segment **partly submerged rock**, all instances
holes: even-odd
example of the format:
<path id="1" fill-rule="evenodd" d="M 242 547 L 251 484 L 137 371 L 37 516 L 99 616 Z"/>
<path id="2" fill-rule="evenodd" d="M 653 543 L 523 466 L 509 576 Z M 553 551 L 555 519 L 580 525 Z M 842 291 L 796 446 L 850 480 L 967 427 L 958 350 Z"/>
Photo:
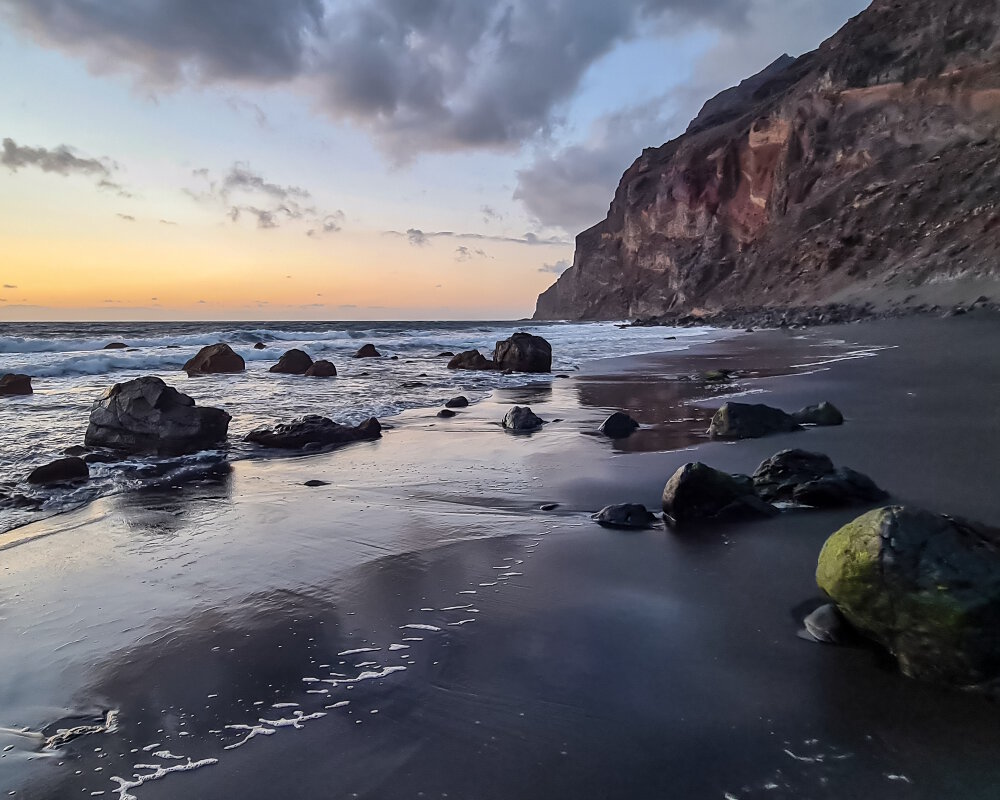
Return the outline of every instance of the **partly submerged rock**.
<path id="1" fill-rule="evenodd" d="M 23 374 L 8 373 L 0 377 L 0 396 L 10 396 L 31 395 L 33 392 L 30 376 Z"/>
<path id="2" fill-rule="evenodd" d="M 85 439 L 86 445 L 136 453 L 179 454 L 209 448 L 225 440 L 231 416 L 222 409 L 208 407 L 196 407 L 194 399 L 166 385 L 162 379 L 154 376 L 145 376 L 112 386 L 93 406 Z"/>
<path id="3" fill-rule="evenodd" d="M 730 402 L 723 405 L 714 415 L 708 430 L 709 435 L 715 439 L 739 439 L 758 438 L 776 433 L 796 431 L 801 429 L 793 417 L 782 410 L 761 404 L 747 404 Z"/>
<path id="4" fill-rule="evenodd" d="M 329 485 L 329 482 L 323 480 L 317 479 L 311 479 L 304 482 L 303 485 L 310 488 L 316 488 Z"/>
<path id="5" fill-rule="evenodd" d="M 328 378 L 337 376 L 337 371 L 335 365 L 328 360 L 318 360 L 308 367 L 304 374 L 305 376 L 309 377 Z"/>
<path id="6" fill-rule="evenodd" d="M 456 416 L 456 412 L 448 408 L 444 408 L 437 412 L 437 416 L 441 418 L 452 418 Z"/>
<path id="7" fill-rule="evenodd" d="M 818 426 L 837 426 L 843 424 L 844 418 L 841 412 L 831 403 L 825 401 L 817 405 L 805 407 L 791 415 L 797 424 L 810 424 Z"/>
<path id="8" fill-rule="evenodd" d="M 27 477 L 28 482 L 34 484 L 49 484 L 89 479 L 89 469 L 87 464 L 82 458 L 73 456 L 60 459 L 36 468 Z"/>
<path id="9" fill-rule="evenodd" d="M 446 408 L 452 409 L 455 408 L 464 408 L 469 406 L 469 401 L 464 395 L 459 395 L 448 400 L 445 404 Z"/>
<path id="10" fill-rule="evenodd" d="M 448 369 L 468 370 L 495 370 L 497 367 L 493 361 L 485 358 L 479 350 L 468 350 L 460 353 L 451 358 L 447 366 Z"/>
<path id="11" fill-rule="evenodd" d="M 278 363 L 272 366 L 268 371 L 272 373 L 304 375 L 313 364 L 313 360 L 308 354 L 301 350 L 297 349 L 291 349 L 283 354 L 279 359 Z"/>
<path id="12" fill-rule="evenodd" d="M 355 358 L 380 358 L 382 355 L 373 344 L 367 343 L 360 348 L 353 356 Z"/>
<path id="13" fill-rule="evenodd" d="M 128 344 L 121 342 L 111 342 L 107 344 L 101 349 L 107 350 L 124 349 L 128 348 Z"/>
<path id="14" fill-rule="evenodd" d="M 534 414 L 530 407 L 513 406 L 505 415 L 502 421 L 502 425 L 505 429 L 516 432 L 524 432 L 536 430 L 545 423 L 541 418 Z"/>
<path id="15" fill-rule="evenodd" d="M 267 348 L 266 344 L 262 342 L 258 342 L 253 345 L 253 349 L 258 350 L 262 350 Z"/>
<path id="16" fill-rule="evenodd" d="M 757 492 L 762 498 L 770 502 L 794 502 L 810 506 L 828 508 L 875 502 L 885 499 L 888 495 L 867 476 L 845 467 L 836 468 L 827 456 L 798 449 L 790 449 L 781 451 L 762 462 L 753 475 L 753 482 Z"/>
<path id="17" fill-rule="evenodd" d="M 629 436 L 640 427 L 638 422 L 626 413 L 622 412 L 614 412 L 599 426 L 599 431 L 610 438 L 617 439 L 625 438 Z"/>
<path id="18" fill-rule="evenodd" d="M 602 526 L 623 529 L 645 529 L 659 521 L 658 517 L 646 509 L 644 505 L 638 504 L 619 504 L 605 507 L 591 518 Z"/>
<path id="19" fill-rule="evenodd" d="M 776 514 L 777 510 L 757 496 L 751 480 L 745 476 L 736 477 L 714 469 L 702 463 L 688 463 L 677 470 L 667 483 L 663 491 L 662 506 L 664 513 L 678 525 L 692 521 L 708 519 L 724 520 L 760 518 Z"/>
<path id="20" fill-rule="evenodd" d="M 546 373 L 551 371 L 552 351 L 550 343 L 542 337 L 522 332 L 512 334 L 509 339 L 496 342 L 494 360 L 497 369 L 519 372 Z"/>
<path id="21" fill-rule="evenodd" d="M 819 557 L 816 577 L 819 587 L 827 593 L 854 628 L 878 642 L 894 654 L 903 673 L 911 677 L 959 687 L 983 687 L 991 683 L 995 690 L 1000 672 L 1000 531 L 972 522 L 899 506 L 890 506 L 868 512 L 834 533 L 826 542 Z"/>
<path id="22" fill-rule="evenodd" d="M 237 373 L 245 370 L 245 361 L 240 355 L 233 351 L 229 345 L 224 343 L 218 343 L 201 348 L 197 354 L 184 364 L 183 369 L 189 375 L 223 373 Z"/>
<path id="23" fill-rule="evenodd" d="M 451 351 L 444 351 L 440 353 L 439 353 L 437 357 L 446 357 L 451 358 L 455 356 L 455 353 Z"/>
<path id="24" fill-rule="evenodd" d="M 246 435 L 245 441 L 271 448 L 300 449 L 311 446 L 319 448 L 347 444 L 358 441 L 376 439 L 381 436 L 381 426 L 378 420 L 373 417 L 356 426 L 343 425 L 318 415 L 308 415 L 288 423 L 279 424 L 272 428 L 259 428 Z"/>
<path id="25" fill-rule="evenodd" d="M 834 604 L 827 603 L 817 608 L 803 619 L 803 637 L 818 642 L 832 644 L 842 644 L 850 640 L 852 629 L 842 614 Z"/>

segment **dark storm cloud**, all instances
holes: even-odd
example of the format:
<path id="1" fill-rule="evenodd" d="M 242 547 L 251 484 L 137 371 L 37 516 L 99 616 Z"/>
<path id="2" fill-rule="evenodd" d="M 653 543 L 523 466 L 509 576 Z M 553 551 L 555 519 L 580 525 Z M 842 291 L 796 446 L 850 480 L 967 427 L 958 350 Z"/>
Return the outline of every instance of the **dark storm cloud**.
<path id="1" fill-rule="evenodd" d="M 117 0 L 0 0 L 10 19 L 38 41 L 84 57 L 95 71 L 127 71 L 153 87 L 224 81 L 256 85 L 295 81 L 315 95 L 325 113 L 369 127 L 398 160 L 422 151 L 485 147 L 516 147 L 527 139 L 550 132 L 560 105 L 571 97 L 588 68 L 620 43 L 665 26 L 702 21 L 737 27 L 750 0 L 511 0 L 356 0 L 349 2 L 246 0 L 156 0 L 124 4 Z"/>
<path id="2" fill-rule="evenodd" d="M 43 147 L 20 146 L 12 138 L 4 138 L 2 142 L 2 155 L 0 155 L 0 163 L 13 171 L 27 167 L 37 168 L 45 172 L 54 173 L 66 176 L 74 174 L 97 176 L 108 176 L 113 167 L 102 160 L 77 156 L 69 146 L 61 145 L 51 150 Z"/>
<path id="3" fill-rule="evenodd" d="M 126 69 L 137 71 L 146 83 L 168 85 L 185 81 L 204 82 L 228 80 L 268 83 L 292 79 L 303 71 L 311 38 L 322 34 L 323 0 L 159 0 L 126 3 L 119 0 L 0 0 L 0 4 L 18 24 L 40 41 L 84 57 L 95 72 Z"/>

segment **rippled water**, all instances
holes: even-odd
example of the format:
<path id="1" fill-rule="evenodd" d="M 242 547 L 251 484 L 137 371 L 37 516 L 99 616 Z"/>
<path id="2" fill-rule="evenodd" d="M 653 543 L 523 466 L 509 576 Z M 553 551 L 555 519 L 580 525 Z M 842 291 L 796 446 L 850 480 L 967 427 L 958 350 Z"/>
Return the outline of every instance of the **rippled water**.
<path id="1" fill-rule="evenodd" d="M 374 416 L 384 419 L 406 409 L 435 406 L 460 391 L 474 401 L 499 386 L 549 380 L 553 377 L 448 371 L 442 352 L 477 348 L 490 355 L 497 341 L 520 329 L 545 336 L 553 344 L 553 374 L 570 373 L 581 364 L 594 359 L 684 348 L 693 342 L 719 337 L 719 331 L 654 328 L 619 328 L 611 323 L 582 324 L 493 322 L 267 323 L 33 323 L 0 325 L 0 373 L 23 372 L 33 376 L 34 396 L 0 400 L 0 428 L 4 435 L 0 453 L 0 531 L 12 528 L 37 516 L 86 501 L 98 495 L 157 479 L 174 481 L 211 466 L 222 458 L 244 458 L 255 454 L 241 439 L 252 429 L 314 412 L 350 424 Z M 113 465 L 93 464 L 91 482 L 75 489 L 38 490 L 23 482 L 31 468 L 61 456 L 67 446 L 82 444 L 91 404 L 112 384 L 152 373 L 193 397 L 198 404 L 223 407 L 233 416 L 226 453 L 210 453 L 154 465 L 146 458 Z M 227 341 L 248 363 L 243 374 L 188 377 L 180 368 L 203 345 Z M 329 381 L 267 372 L 285 349 L 302 348 L 315 358 L 333 360 L 339 376 Z M 369 341 L 386 357 L 379 359 L 352 359 L 352 354 Z M 129 349 L 104 350 L 109 342 L 124 342 Z M 253 349 L 258 340 L 269 345 L 263 350 Z"/>

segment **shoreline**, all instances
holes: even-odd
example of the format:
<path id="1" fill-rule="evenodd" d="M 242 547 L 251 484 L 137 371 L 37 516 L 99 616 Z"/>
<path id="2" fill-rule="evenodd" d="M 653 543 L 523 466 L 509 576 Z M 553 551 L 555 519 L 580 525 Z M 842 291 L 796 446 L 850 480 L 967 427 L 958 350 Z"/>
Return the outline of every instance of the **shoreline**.
<path id="1" fill-rule="evenodd" d="M 812 575 L 821 541 L 861 510 L 788 514 L 774 520 L 681 535 L 658 530 L 626 535 L 597 528 L 586 515 L 610 502 L 642 502 L 655 509 L 663 483 L 676 466 L 695 458 L 728 471 L 746 471 L 784 446 L 814 449 L 874 477 L 898 499 L 990 522 L 1000 509 L 966 467 L 970 440 L 985 447 L 984 481 L 1000 457 L 1000 432 L 975 425 L 991 399 L 962 393 L 997 380 L 997 365 L 978 363 L 968 346 L 999 334 L 995 320 L 882 322 L 845 329 L 864 352 L 890 345 L 879 353 L 790 375 L 781 364 L 813 364 L 845 330 L 762 333 L 705 345 L 700 352 L 600 362 L 547 389 L 501 389 L 456 420 L 442 421 L 416 411 L 405 412 L 392 437 L 319 456 L 238 463 L 222 486 L 105 498 L 79 515 L 75 530 L 5 550 L 2 705 L 9 715 L 0 725 L 57 723 L 75 708 L 119 708 L 119 732 L 70 743 L 60 754 L 73 769 L 31 764 L 18 747 L 5 759 L 19 796 L 46 798 L 113 788 L 102 775 L 130 776 L 140 749 L 156 741 L 187 759 L 217 758 L 219 763 L 141 786 L 139 797 L 267 797 L 259 769 L 290 777 L 303 796 L 326 790 L 372 798 L 399 795 L 399 789 L 466 796 L 539 798 L 562 792 L 584 797 L 808 796 L 829 784 L 837 796 L 982 797 L 1000 774 L 991 756 L 999 742 L 988 703 L 916 683 L 878 665 L 870 651 L 810 645 L 797 638 L 796 608 L 818 595 Z M 691 435 L 703 421 L 691 411 L 680 424 L 670 415 L 704 387 L 666 377 L 729 364 L 747 369 L 764 402 L 790 409 L 829 399 L 849 416 L 846 425 L 724 445 Z M 664 417 L 628 450 L 589 435 L 612 397 L 619 408 Z M 237 738 L 224 727 L 295 715 L 269 705 L 293 702 L 295 711 L 327 714 L 225 750 Z M 499 409 L 526 400 L 544 419 L 562 418 L 527 438 L 498 431 Z M 662 431 L 675 427 L 685 448 L 662 451 Z M 348 684 L 324 684 L 325 664 L 354 678 Z M 958 733 L 972 740 L 961 755 L 949 752 Z M 331 481 L 316 490 L 300 485 L 312 477 Z M 54 564 L 60 590 L 47 597 Z M 701 394 L 708 409 L 724 391 Z"/>

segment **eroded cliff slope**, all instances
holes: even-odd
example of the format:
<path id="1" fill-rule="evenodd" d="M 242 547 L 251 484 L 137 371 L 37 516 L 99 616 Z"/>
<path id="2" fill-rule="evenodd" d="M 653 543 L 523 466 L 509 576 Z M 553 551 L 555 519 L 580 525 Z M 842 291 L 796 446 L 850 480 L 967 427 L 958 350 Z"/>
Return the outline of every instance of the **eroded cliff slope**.
<path id="1" fill-rule="evenodd" d="M 538 300 L 535 318 L 614 319 L 660 314 L 671 311 L 818 303 L 855 291 L 887 286 L 899 289 L 955 280 L 1000 277 L 1000 0 L 878 0 L 815 51 L 794 60 L 780 59 L 760 75 L 710 102 L 684 135 L 662 146 L 644 151 L 622 178 L 606 219 L 577 237 L 574 264 Z"/>

